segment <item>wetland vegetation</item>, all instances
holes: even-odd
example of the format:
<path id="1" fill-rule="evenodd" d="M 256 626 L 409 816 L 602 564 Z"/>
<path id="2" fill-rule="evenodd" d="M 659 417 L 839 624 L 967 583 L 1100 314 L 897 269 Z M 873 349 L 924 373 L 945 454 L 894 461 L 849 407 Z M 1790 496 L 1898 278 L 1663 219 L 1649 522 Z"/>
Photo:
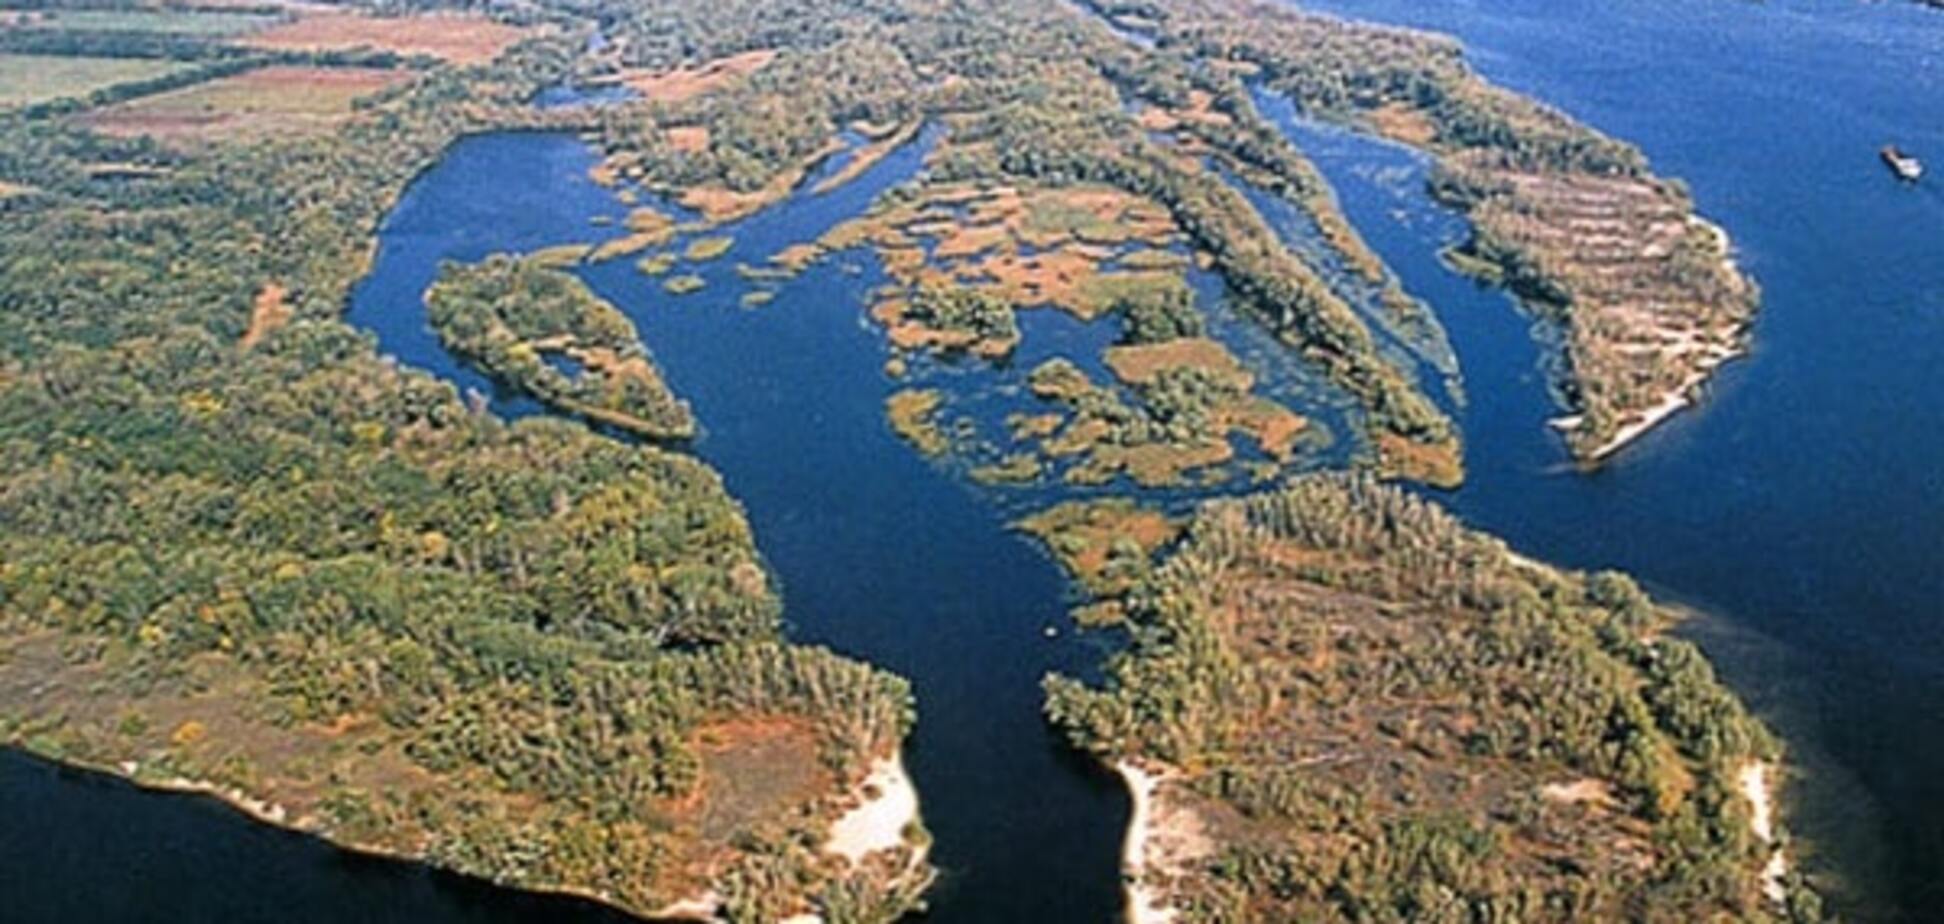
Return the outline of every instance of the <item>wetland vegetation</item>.
<path id="1" fill-rule="evenodd" d="M 1183 920 L 1473 920 L 1498 917 L 1550 920 L 1813 920 L 1820 903 L 1796 878 L 1764 870 L 1781 834 L 1753 826 L 1743 775 L 1776 757 L 1774 741 L 1721 686 L 1695 647 L 1665 635 L 1675 617 L 1618 574 L 1572 575 L 1518 557 L 1424 501 L 1361 477 L 1311 475 L 1275 492 L 1206 504 L 1157 566 L 1146 565 L 1158 529 L 1124 510 L 1056 512 L 1033 524 L 1090 589 L 1128 629 L 1132 647 L 1114 658 L 1103 687 L 1049 678 L 1047 711 L 1078 745 L 1158 782 L 1151 794 L 1167 820 L 1137 877 L 1158 907 Z"/>
<path id="2" fill-rule="evenodd" d="M 1727 236 L 1697 215 L 1683 185 L 1653 175 L 1639 150 L 1577 123 L 1560 112 L 1492 86 L 1471 71 L 1455 42 L 1423 33 L 1378 29 L 1247 0 L 1185 0 L 1171 3 L 1091 4 L 1108 18 L 1156 37 L 1162 47 L 1235 73 L 1291 100 L 1307 117 L 1347 123 L 1435 157 L 1434 193 L 1469 217 L 1473 236 L 1453 253 L 1455 266 L 1512 288 L 1559 342 L 1553 380 L 1569 415 L 1555 422 L 1575 457 L 1592 464 L 1684 406 L 1719 365 L 1742 352 L 1759 297 L 1755 285 L 1734 266 Z M 1240 109 L 1243 104 L 1231 85 L 1229 98 L 1214 105 Z M 1352 246 L 1353 259 L 1364 266 L 1363 250 Z"/>
<path id="3" fill-rule="evenodd" d="M 534 262 L 501 256 L 474 266 L 447 266 L 426 297 L 429 321 L 447 349 L 476 363 L 492 375 L 567 412 L 650 438 L 674 439 L 692 437 L 696 426 L 687 406 L 668 390 L 633 324 L 614 307 L 595 296 L 578 279 Z"/>
<path id="4" fill-rule="evenodd" d="M 1530 564 L 1374 476 L 1453 487 L 1464 479 L 1461 437 L 1437 390 L 1458 372 L 1442 329 L 1345 220 L 1323 178 L 1254 103 L 1260 90 L 1437 155 L 1440 193 L 1473 217 L 1468 265 L 1491 266 L 1563 331 L 1569 445 L 1591 459 L 1732 350 L 1754 297 L 1675 183 L 1654 177 L 1634 150 L 1478 80 L 1445 41 L 1220 0 L 1067 6 L 1005 0 L 543 3 L 486 17 L 432 4 L 284 8 L 237 28 L 150 22 L 202 13 L 154 10 L 80 27 L 68 13 L 0 21 L 1 48 L 148 60 L 67 95 L 0 100 L 0 398 L 0 734 L 25 749 L 163 786 L 208 789 L 274 823 L 526 888 L 589 895 L 644 915 L 668 910 L 740 921 L 894 919 L 917 905 L 932 876 L 919 823 L 862 852 L 830 849 L 841 820 L 875 803 L 916 714 L 905 680 L 823 649 L 792 644 L 744 513 L 709 467 L 681 450 L 612 436 L 692 437 L 698 425 L 629 319 L 576 274 L 624 258 L 668 298 L 712 299 L 744 222 L 857 182 L 888 157 L 922 144 L 922 168 L 848 220 L 747 260 L 734 304 L 764 305 L 789 276 L 869 256 L 884 280 L 857 309 L 883 332 L 891 429 L 928 457 L 990 448 L 965 474 L 1043 508 L 1022 519 L 1091 595 L 1079 620 L 1128 635 L 1102 686 L 1049 678 L 1046 712 L 1080 749 L 1160 779 L 1153 795 L 1188 832 L 1138 873 L 1143 895 L 1195 920 L 1779 916 L 1816 917 L 1815 897 L 1792 877 L 1765 896 L 1769 838 L 1753 833 L 1737 779 L 1781 752 L 1630 581 Z M 443 269 L 422 306 L 446 349 L 571 418 L 505 421 L 450 385 L 387 361 L 340 317 L 382 219 L 410 181 L 463 135 L 544 128 L 577 130 L 599 153 L 589 177 L 631 209 L 612 234 Z M 1211 300 L 1231 302 L 1318 390 L 1282 390 L 1218 331 Z M 1320 465 L 1334 438 L 1369 475 L 1305 477 L 1282 489 L 1187 510 L 1179 500 Z M 1108 332 L 1089 355 L 1030 355 L 1037 311 Z M 636 96 L 598 106 L 534 107 L 546 87 L 629 86 Z M 1002 425 L 962 410 L 970 380 L 1006 400 Z M 1294 237 L 1263 214 L 1274 201 L 1300 217 Z M 1322 395 L 1346 409 L 1342 433 L 1327 432 Z M 1050 505 L 1030 489 L 1110 494 Z"/>

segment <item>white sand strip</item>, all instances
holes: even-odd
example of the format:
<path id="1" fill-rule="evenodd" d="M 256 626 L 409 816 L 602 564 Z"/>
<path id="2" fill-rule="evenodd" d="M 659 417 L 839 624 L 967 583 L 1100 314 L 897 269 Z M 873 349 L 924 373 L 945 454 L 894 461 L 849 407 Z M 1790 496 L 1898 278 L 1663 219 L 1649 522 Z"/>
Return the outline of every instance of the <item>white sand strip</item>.
<path id="1" fill-rule="evenodd" d="M 1773 845 L 1775 840 L 1774 813 L 1774 799 L 1768 765 L 1759 761 L 1752 761 L 1742 767 L 1739 777 L 1740 788 L 1752 807 L 1751 830 L 1763 843 Z M 1773 902 L 1784 903 L 1787 897 L 1783 881 L 1789 869 L 1785 851 L 1777 845 L 1772 851 L 1761 873 L 1763 891 Z"/>
<path id="2" fill-rule="evenodd" d="M 919 817 L 917 793 L 903 764 L 901 754 L 875 761 L 862 786 L 869 794 L 861 804 L 847 812 L 833 823 L 826 851 L 846 857 L 854 865 L 875 852 L 899 848 L 905 843 L 905 830 Z"/>

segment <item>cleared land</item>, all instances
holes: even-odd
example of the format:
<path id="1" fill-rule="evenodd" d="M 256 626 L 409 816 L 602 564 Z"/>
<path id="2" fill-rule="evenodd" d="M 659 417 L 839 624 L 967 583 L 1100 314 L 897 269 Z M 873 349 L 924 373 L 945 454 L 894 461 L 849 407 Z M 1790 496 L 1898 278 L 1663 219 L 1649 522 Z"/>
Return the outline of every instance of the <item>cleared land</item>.
<path id="1" fill-rule="evenodd" d="M 106 134 L 127 137 L 146 135 L 166 140 L 231 140 L 262 139 L 327 131 L 351 115 L 353 101 L 409 78 L 407 71 L 353 68 L 270 67 L 107 108 L 84 118 L 88 125 Z"/>
<path id="2" fill-rule="evenodd" d="M 221 37 L 235 35 L 280 21 L 278 16 L 250 12 L 169 10 L 47 10 L 30 19 L 21 19 L 21 27 L 97 32 L 133 32 L 184 36 Z"/>
<path id="3" fill-rule="evenodd" d="M 526 30 L 470 15 L 426 15 L 395 17 L 377 17 L 351 13 L 326 12 L 311 14 L 248 37 L 242 44 L 257 48 L 288 51 L 322 51 L 367 48 L 395 52 L 402 55 L 429 55 L 462 65 L 482 64 L 494 60 L 501 52 L 528 34 Z"/>
<path id="4" fill-rule="evenodd" d="M 724 86 L 733 81 L 749 75 L 769 64 L 777 55 L 774 50 L 758 50 L 719 59 L 694 67 L 688 67 L 655 73 L 636 73 L 626 76 L 625 81 L 645 98 L 666 103 L 682 102 Z"/>
<path id="5" fill-rule="evenodd" d="M 69 97 L 81 97 L 111 86 L 156 78 L 179 70 L 184 66 L 174 62 L 154 60 L 0 54 L 0 108 L 26 105 Z"/>

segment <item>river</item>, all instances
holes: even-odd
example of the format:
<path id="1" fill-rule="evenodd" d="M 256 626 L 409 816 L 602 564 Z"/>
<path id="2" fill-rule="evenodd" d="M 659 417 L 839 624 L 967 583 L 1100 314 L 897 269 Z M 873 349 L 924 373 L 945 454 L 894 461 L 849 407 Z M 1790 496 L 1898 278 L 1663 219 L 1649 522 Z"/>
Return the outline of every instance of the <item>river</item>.
<path id="1" fill-rule="evenodd" d="M 1944 17 L 1917 4 L 1790 0 L 1769 3 L 1565 0 L 1470 0 L 1432 4 L 1393 0 L 1329 0 L 1310 7 L 1457 35 L 1485 75 L 1642 147 L 1659 172 L 1688 181 L 1702 214 L 1727 228 L 1764 295 L 1751 355 L 1724 368 L 1701 407 L 1671 419 L 1591 477 L 1571 472 L 1540 423 L 1552 413 L 1523 324 L 1506 299 L 1453 276 L 1434 261 L 1435 245 L 1462 232 L 1422 202 L 1406 155 L 1339 134 L 1303 136 L 1355 222 L 1414 292 L 1436 304 L 1462 360 L 1470 402 L 1460 418 L 1468 444 L 1468 483 L 1445 500 L 1468 520 L 1531 554 L 1569 566 L 1624 568 L 1661 593 L 1711 615 L 1694 630 L 1733 685 L 1786 735 L 1801 761 L 1794 824 L 1847 882 L 1839 903 L 1858 917 L 1924 917 L 1944 903 L 1944 478 L 1944 434 L 1937 402 L 1944 393 L 1944 186 L 1895 183 L 1875 155 L 1888 142 L 1944 159 Z"/>
<path id="2" fill-rule="evenodd" d="M 1944 428 L 1930 427 L 1944 383 L 1943 196 L 1889 182 L 1873 152 L 1890 139 L 1944 159 L 1944 17 L 1911 5 L 1715 0 L 1481 0 L 1430 5 L 1401 0 L 1332 0 L 1341 13 L 1457 33 L 1485 73 L 1642 146 L 1661 171 L 1691 181 L 1703 214 L 1727 227 L 1766 294 L 1753 356 L 1726 367 L 1703 406 L 1656 430 L 1595 476 L 1573 473 L 1543 422 L 1552 413 L 1526 323 L 1504 297 L 1449 273 L 1434 254 L 1463 228 L 1423 199 L 1420 164 L 1406 152 L 1280 117 L 1337 186 L 1345 209 L 1412 291 L 1437 307 L 1463 365 L 1469 483 L 1440 499 L 1526 553 L 1572 566 L 1627 568 L 1660 593 L 1709 614 L 1693 628 L 1735 686 L 1787 735 L 1800 763 L 1797 825 L 1822 851 L 1810 867 L 1842 875 L 1844 910 L 1875 918 L 1944 901 L 1944 632 L 1934 602 L 1944 598 Z M 912 678 L 921 718 L 908 755 L 943 872 L 928 921 L 1108 921 L 1118 906 L 1117 848 L 1127 802 L 1114 781 L 1065 748 L 1040 719 L 1038 679 L 1049 670 L 1087 673 L 1105 642 L 1064 631 L 1069 592 L 1053 563 L 1005 525 L 1018 508 L 900 444 L 883 423 L 882 339 L 858 309 L 879 275 L 869 259 L 847 255 L 778 285 L 771 305 L 743 310 L 735 271 L 862 209 L 879 190 L 918 169 L 915 144 L 828 196 L 803 195 L 734 227 L 735 250 L 700 269 L 708 288 L 676 300 L 623 259 L 582 271 L 589 284 L 626 311 L 705 430 L 693 445 L 745 506 L 784 596 L 793 640 L 826 644 Z M 307 838 L 262 828 L 202 799 L 141 794 L 122 783 L 6 754 L 0 770 L 0 920 L 437 921 L 615 919 L 589 904 L 521 896 L 411 865 L 351 856 Z M 626 208 L 585 178 L 591 156 L 569 136 L 508 134 L 465 140 L 410 189 L 384 227 L 375 271 L 355 294 L 348 320 L 374 332 L 384 352 L 484 393 L 509 417 L 538 412 L 444 355 L 416 307 L 440 260 L 610 237 Z M 1031 320 L 1025 346 L 1098 334 Z M 1247 357 L 1244 331 L 1221 332 Z"/>

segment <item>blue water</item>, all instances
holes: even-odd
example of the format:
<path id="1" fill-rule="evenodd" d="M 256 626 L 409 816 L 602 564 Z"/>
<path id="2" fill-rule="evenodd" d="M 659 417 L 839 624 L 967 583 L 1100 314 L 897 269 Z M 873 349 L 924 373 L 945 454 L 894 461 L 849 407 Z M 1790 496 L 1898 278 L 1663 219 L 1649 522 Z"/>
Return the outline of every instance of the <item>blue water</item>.
<path id="1" fill-rule="evenodd" d="M 1526 553 L 1578 567 L 1623 566 L 1664 594 L 1712 614 L 1695 629 L 1736 686 L 1786 733 L 1802 770 L 1790 794 L 1811 870 L 1835 883 L 1846 911 L 1920 921 L 1944 899 L 1944 574 L 1944 429 L 1931 425 L 1944 387 L 1944 186 L 1901 187 L 1887 181 L 1873 151 L 1888 140 L 1944 162 L 1944 17 L 1908 4 L 1638 0 L 1330 0 L 1334 10 L 1458 33 L 1487 74 L 1642 145 L 1661 171 L 1692 182 L 1703 213 L 1727 227 L 1766 294 L 1754 355 L 1725 369 L 1704 406 L 1655 431 L 1596 476 L 1573 473 L 1543 422 L 1554 413 L 1528 323 L 1504 296 L 1448 272 L 1435 256 L 1464 226 L 1423 199 L 1421 162 L 1399 149 L 1283 119 L 1335 184 L 1344 209 L 1412 292 L 1435 306 L 1463 363 L 1469 483 L 1441 500 Z M 1065 631 L 1066 586 L 1050 561 L 1005 527 L 1024 495 L 970 486 L 957 470 L 918 458 L 884 426 L 883 340 L 860 310 L 881 276 L 868 254 L 843 254 L 790 281 L 755 283 L 778 297 L 757 310 L 737 304 L 750 285 L 735 272 L 866 208 L 879 191 L 920 169 L 921 142 L 826 196 L 803 195 L 730 228 L 736 246 L 720 260 L 675 270 L 704 276 L 703 292 L 673 298 L 624 259 L 579 270 L 593 287 L 628 313 L 704 430 L 692 446 L 747 508 L 763 554 L 779 578 L 792 639 L 826 644 L 912 678 L 921 716 L 908 756 L 944 873 L 929 918 L 948 921 L 1107 921 L 1118 911 L 1116 853 L 1127 806 L 1116 785 L 1054 738 L 1039 716 L 1039 676 L 1093 669 L 1105 643 Z M 299 921 L 613 920 L 597 907 L 515 894 L 415 866 L 354 857 L 307 838 L 262 828 L 201 799 L 156 796 L 13 754 L 0 761 L 0 919 Z M 424 322 L 420 299 L 441 261 L 613 237 L 627 208 L 585 178 L 591 155 L 567 135 L 502 135 L 465 140 L 408 191 L 384 227 L 373 275 L 356 290 L 348 316 L 402 363 L 433 371 L 512 417 L 540 411 L 447 357 Z M 1343 408 L 1200 279 L 1215 334 L 1341 433 Z M 1029 315 L 1014 375 L 1063 348 L 1087 365 L 1114 331 L 1046 311 Z M 1004 374 L 947 368 L 917 374 L 989 376 L 975 392 L 1005 397 Z"/>
<path id="2" fill-rule="evenodd" d="M 603 84 L 597 85 L 562 84 L 545 88 L 533 98 L 532 104 L 541 109 L 562 109 L 586 106 L 595 107 L 631 101 L 639 98 L 639 94 L 632 88 L 624 84 Z"/>
<path id="3" fill-rule="evenodd" d="M 1085 673 L 1102 658 L 1095 642 L 1066 634 L 1048 641 L 1044 629 L 1065 624 L 1066 588 L 1055 566 L 1008 527 L 1005 512 L 908 449 L 885 426 L 881 402 L 898 386 L 884 376 L 882 335 L 863 317 L 870 290 L 885 282 L 868 253 L 845 254 L 785 283 L 765 283 L 778 297 L 758 310 L 739 307 L 746 285 L 737 270 L 863 212 L 883 189 L 916 174 L 931 134 L 877 163 L 864 177 L 821 196 L 807 193 L 717 232 L 735 240 L 722 258 L 680 266 L 708 283 L 700 293 L 674 298 L 625 258 L 583 269 L 588 284 L 634 319 L 675 391 L 690 402 L 704 430 L 692 449 L 718 470 L 749 513 L 762 551 L 780 581 L 792 638 L 831 646 L 913 679 L 922 719 L 907 754 L 944 876 L 932 899 L 935 919 L 949 921 L 1104 919 L 1118 906 L 1116 863 L 1125 800 L 1115 784 L 1056 739 L 1039 715 L 1038 679 L 1049 671 Z M 613 213 L 611 196 L 584 178 L 591 156 L 570 136 L 502 135 L 467 140 L 411 189 L 386 227 L 378 265 L 354 300 L 350 320 L 375 330 L 384 351 L 468 387 L 470 372 L 442 353 L 416 301 L 439 261 L 606 236 L 589 227 L 585 215 Z M 1020 889 L 1012 885 L 1052 874 L 1072 886 L 1054 890 Z M 530 221 L 528 194 L 552 204 Z"/>
<path id="4" fill-rule="evenodd" d="M 1352 139 L 1304 137 L 1358 225 L 1416 293 L 1436 305 L 1459 351 L 1472 401 L 1461 419 L 1468 443 L 1469 482 L 1446 500 L 1466 518 L 1533 554 L 1575 566 L 1621 567 L 1727 623 L 1701 629 L 1731 680 L 1779 725 L 1804 758 L 1796 825 L 1817 840 L 1859 914 L 1925 918 L 1944 902 L 1944 566 L 1944 428 L 1938 427 L 1944 365 L 1944 186 L 1893 183 L 1874 155 L 1888 141 L 1944 161 L 1944 18 L 1915 4 L 1676 2 L 1672 0 L 1497 0 L 1428 4 L 1394 0 L 1332 0 L 1312 7 L 1456 34 L 1484 74 L 1642 146 L 1660 172 L 1689 181 L 1702 213 L 1726 227 L 1765 293 L 1752 356 L 1726 367 L 1703 406 L 1654 431 L 1596 476 L 1571 474 L 1541 421 L 1553 414 L 1526 325 L 1507 300 L 1444 271 L 1433 250 L 1463 231 L 1423 203 L 1408 155 Z"/>

